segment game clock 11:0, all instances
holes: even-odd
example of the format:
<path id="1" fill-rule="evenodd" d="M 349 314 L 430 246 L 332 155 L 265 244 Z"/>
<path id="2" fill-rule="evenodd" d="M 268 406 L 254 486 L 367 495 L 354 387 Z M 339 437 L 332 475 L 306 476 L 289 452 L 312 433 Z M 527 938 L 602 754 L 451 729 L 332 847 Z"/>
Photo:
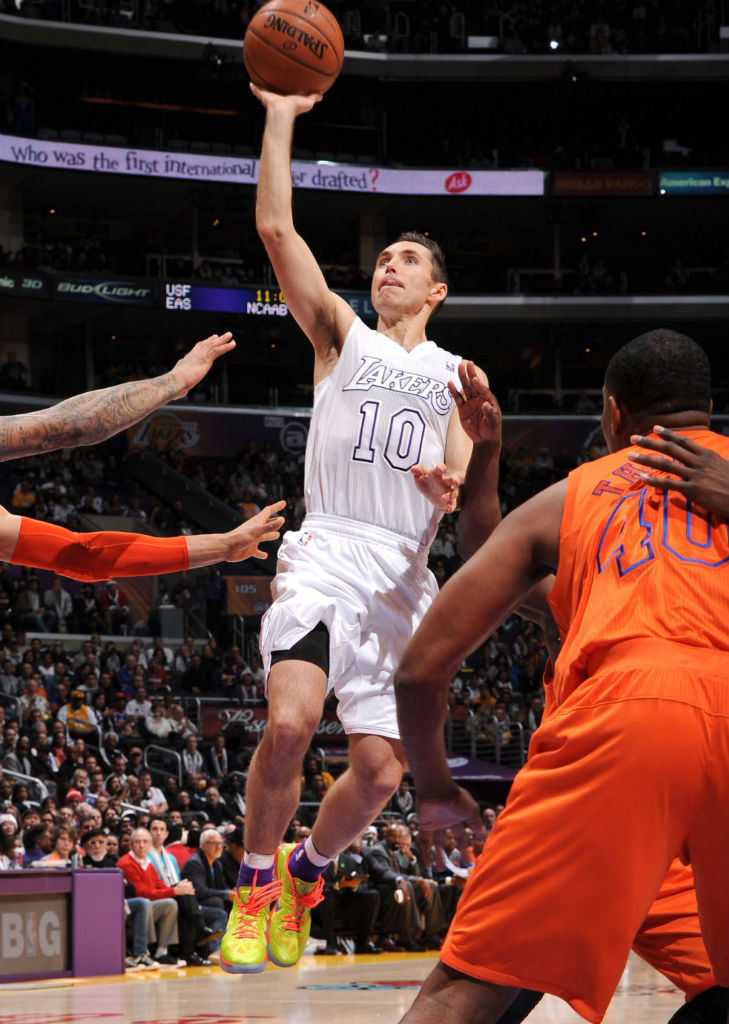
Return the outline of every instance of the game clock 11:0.
<path id="1" fill-rule="evenodd" d="M 279 304 L 285 304 L 285 300 L 281 291 L 267 288 L 259 288 L 255 290 L 256 302 Z"/>
<path id="2" fill-rule="evenodd" d="M 280 317 L 288 315 L 288 309 L 280 290 L 262 287 L 253 289 L 214 287 L 168 281 L 165 283 L 164 306 L 167 310 L 223 312 L 257 316 L 273 316 Z"/>

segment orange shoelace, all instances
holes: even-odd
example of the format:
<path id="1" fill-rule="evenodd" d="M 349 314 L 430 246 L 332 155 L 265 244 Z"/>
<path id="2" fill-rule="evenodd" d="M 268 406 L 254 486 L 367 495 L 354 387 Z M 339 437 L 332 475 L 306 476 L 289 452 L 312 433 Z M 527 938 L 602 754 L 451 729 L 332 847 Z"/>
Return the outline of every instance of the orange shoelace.
<path id="1" fill-rule="evenodd" d="M 263 886 L 252 888 L 248 901 L 244 904 L 236 888 L 236 899 L 238 907 L 239 920 L 233 934 L 236 939 L 254 939 L 258 937 L 257 916 L 262 910 L 277 900 L 280 895 L 283 884 L 282 880 L 275 880 Z"/>
<path id="2" fill-rule="evenodd" d="M 313 908 L 323 901 L 324 879 L 320 876 L 317 881 L 315 888 L 309 893 L 301 893 L 296 890 L 293 879 L 290 875 L 292 889 L 291 900 L 293 904 L 292 910 L 282 916 L 282 930 L 301 931 L 305 910 Z"/>

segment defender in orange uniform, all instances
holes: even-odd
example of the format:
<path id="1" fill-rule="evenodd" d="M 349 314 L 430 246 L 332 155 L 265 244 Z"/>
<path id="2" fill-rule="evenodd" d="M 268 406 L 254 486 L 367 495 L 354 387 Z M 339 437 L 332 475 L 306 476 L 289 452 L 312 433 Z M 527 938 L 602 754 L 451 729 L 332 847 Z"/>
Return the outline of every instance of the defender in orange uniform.
<path id="1" fill-rule="evenodd" d="M 657 420 L 728 458 L 729 440 L 708 431 L 711 406 L 708 360 L 694 341 L 666 330 L 636 338 L 612 359 L 606 372 L 603 429 L 612 455 L 584 466 L 513 512 L 441 592 L 407 650 L 398 675 L 398 710 L 407 755 L 419 789 L 421 829 L 476 818 L 474 803 L 450 780 L 443 745 L 444 692 L 463 657 L 485 639 L 537 581 L 556 569 L 557 577 L 550 601 L 558 625 L 567 627 L 553 685 L 555 709 L 534 737 L 529 757 L 470 879 L 437 965 L 404 1022 L 497 1021 L 520 987 L 559 994 L 589 1021 L 601 1021 L 634 940 L 675 856 L 692 863 L 704 939 L 717 983 L 729 985 L 729 523 L 677 496 L 646 486 L 641 469 L 622 451 L 632 434 L 648 433 Z"/>

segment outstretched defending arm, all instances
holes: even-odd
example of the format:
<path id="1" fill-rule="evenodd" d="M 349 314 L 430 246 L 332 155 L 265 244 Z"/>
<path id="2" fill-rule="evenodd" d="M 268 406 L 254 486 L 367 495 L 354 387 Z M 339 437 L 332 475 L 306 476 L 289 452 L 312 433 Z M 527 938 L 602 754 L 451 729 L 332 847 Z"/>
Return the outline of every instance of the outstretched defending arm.
<path id="1" fill-rule="evenodd" d="M 478 812 L 471 798 L 454 783 L 448 767 L 443 732 L 447 708 L 446 696 L 451 679 L 462 662 L 521 602 L 534 586 L 557 567 L 561 512 L 566 491 L 566 480 L 543 491 L 507 516 L 484 544 L 443 587 L 406 648 L 395 676 L 395 686 L 399 727 L 405 753 L 418 788 L 420 827 L 426 834 L 466 819 L 477 825 Z"/>
<path id="2" fill-rule="evenodd" d="M 163 574 L 225 561 L 237 561 L 250 557 L 265 558 L 267 553 L 260 549 L 260 543 L 277 539 L 284 519 L 276 514 L 286 505 L 282 501 L 268 507 L 228 533 L 184 536 L 161 538 L 138 534 L 107 531 L 83 534 L 74 533 L 62 527 L 14 515 L 0 508 L 0 559 L 35 568 L 50 569 L 61 575 L 85 581 L 98 581 L 112 578 Z"/>
<path id="3" fill-rule="evenodd" d="M 168 373 L 143 381 L 134 381 L 75 396 L 47 409 L 0 418 L 0 461 L 71 447 L 100 443 L 118 432 L 134 425 L 163 405 L 182 397 L 205 376 L 216 359 L 236 346 L 228 331 L 221 336 L 215 335 L 197 343 Z"/>
<path id="4" fill-rule="evenodd" d="M 448 387 L 456 403 L 461 427 L 473 444 L 463 486 L 462 507 L 458 522 L 457 544 L 459 552 L 464 559 L 469 558 L 491 534 L 502 519 L 498 490 L 499 461 L 502 441 L 502 416 L 499 404 L 490 389 L 487 375 L 470 360 L 462 360 L 458 368 L 460 390 L 451 382 Z"/>

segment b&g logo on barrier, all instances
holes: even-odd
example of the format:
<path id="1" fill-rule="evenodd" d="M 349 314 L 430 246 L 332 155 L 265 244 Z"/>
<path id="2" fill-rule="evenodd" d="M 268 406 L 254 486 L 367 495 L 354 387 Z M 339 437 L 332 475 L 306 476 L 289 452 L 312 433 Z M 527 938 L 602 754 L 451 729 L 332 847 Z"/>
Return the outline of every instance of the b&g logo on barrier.
<path id="1" fill-rule="evenodd" d="M 64 928 L 57 912 L 53 910 L 38 911 L 34 910 L 24 911 L 3 910 L 0 914 L 0 974 L 16 974 L 31 973 L 40 969 L 38 960 L 42 959 L 44 969 L 65 969 Z"/>

